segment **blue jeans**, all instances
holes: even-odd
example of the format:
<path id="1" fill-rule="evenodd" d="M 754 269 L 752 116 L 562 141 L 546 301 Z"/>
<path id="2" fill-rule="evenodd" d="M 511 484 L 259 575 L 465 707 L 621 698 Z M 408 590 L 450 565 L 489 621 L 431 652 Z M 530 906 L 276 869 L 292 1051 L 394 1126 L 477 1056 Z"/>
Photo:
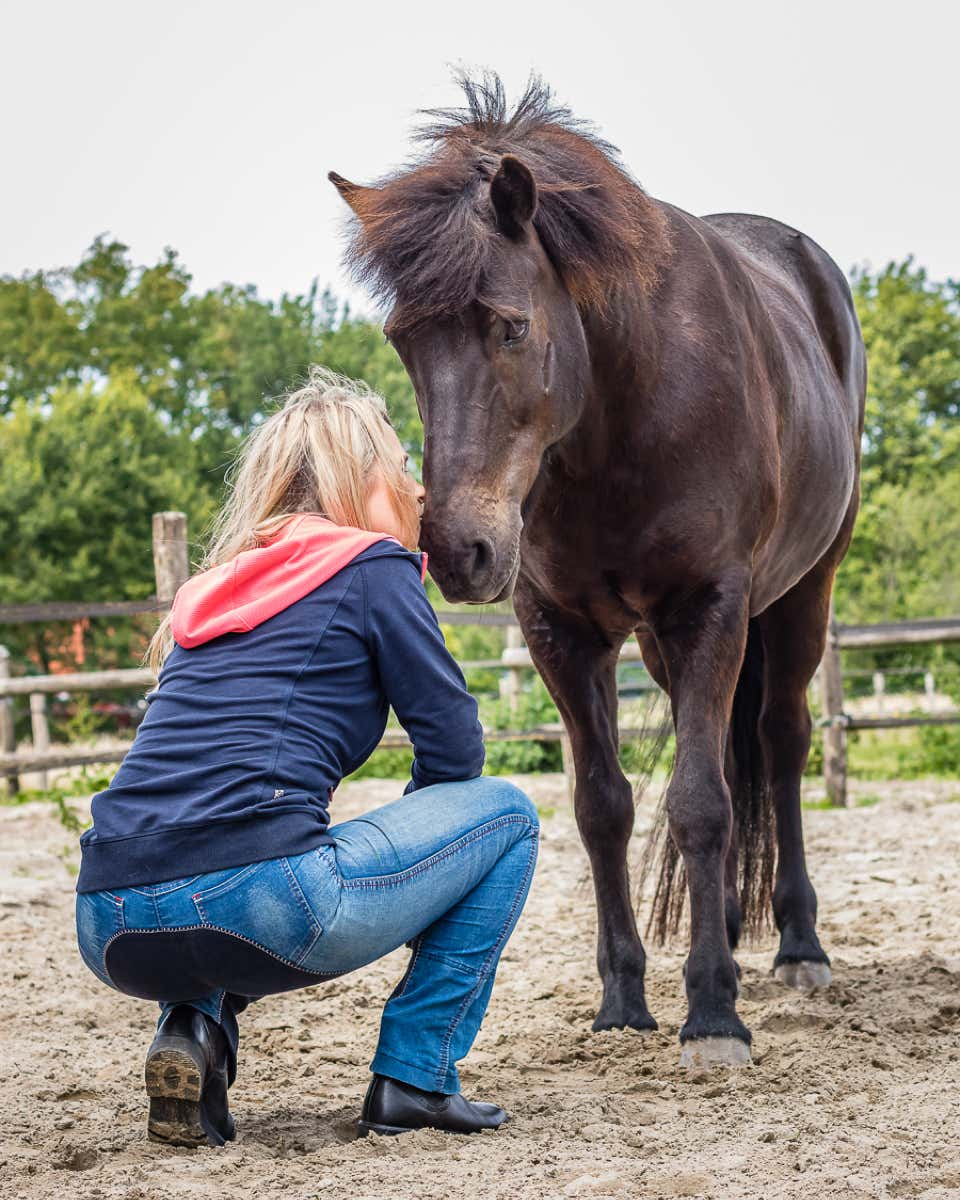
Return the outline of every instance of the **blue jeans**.
<path id="1" fill-rule="evenodd" d="M 104 966 L 106 944 L 119 932 L 210 925 L 240 935 L 304 971 L 337 974 L 360 968 L 406 943 L 412 943 L 411 963 L 384 1008 L 378 1047 L 370 1069 L 425 1090 L 452 1093 L 460 1090 L 456 1062 L 469 1051 L 486 1011 L 500 954 L 516 923 L 530 887 L 539 844 L 536 807 L 518 788 L 503 779 L 483 777 L 469 781 L 431 786 L 329 830 L 335 841 L 304 854 L 155 884 L 77 895 L 78 944 L 83 961 L 103 983 L 113 986 Z M 231 1050 L 231 1079 L 235 1073 L 238 1030 L 236 1015 L 252 998 L 221 991 L 188 1002 L 221 1024 Z M 161 1006 L 163 1013 L 179 1001 L 175 997 Z"/>

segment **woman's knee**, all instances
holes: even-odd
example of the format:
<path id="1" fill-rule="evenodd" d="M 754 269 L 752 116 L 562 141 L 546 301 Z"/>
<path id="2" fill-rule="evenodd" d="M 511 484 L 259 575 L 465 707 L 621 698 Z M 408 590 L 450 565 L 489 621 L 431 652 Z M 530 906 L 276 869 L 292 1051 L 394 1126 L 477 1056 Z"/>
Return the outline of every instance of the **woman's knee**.
<path id="1" fill-rule="evenodd" d="M 506 816 L 518 816 L 523 818 L 533 830 L 539 829 L 539 815 L 535 804 L 521 789 L 505 778 L 496 776 L 482 776 L 470 782 L 470 786 L 479 793 L 492 818 Z"/>

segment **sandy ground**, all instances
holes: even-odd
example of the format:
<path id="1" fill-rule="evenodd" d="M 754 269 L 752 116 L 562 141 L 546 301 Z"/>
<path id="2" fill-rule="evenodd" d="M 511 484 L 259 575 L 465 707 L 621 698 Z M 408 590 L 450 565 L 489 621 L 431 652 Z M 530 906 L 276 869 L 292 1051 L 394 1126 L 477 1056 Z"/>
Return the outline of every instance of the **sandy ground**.
<path id="1" fill-rule="evenodd" d="M 74 948 L 72 914 L 76 843 L 46 806 L 0 810 L 0 1196 L 157 1198 L 466 1197 L 474 1198 L 657 1197 L 765 1198 L 960 1197 L 960 805 L 960 784 L 864 785 L 878 803 L 844 812 L 807 811 L 808 849 L 820 901 L 822 938 L 834 961 L 835 983 L 807 998 L 783 990 L 770 976 L 773 939 L 739 954 L 745 972 L 741 1012 L 755 1033 L 753 1066 L 691 1075 L 677 1067 L 682 946 L 651 952 L 647 996 L 662 1026 L 658 1034 L 589 1033 L 600 990 L 594 968 L 594 914 L 585 861 L 559 775 L 519 780 L 544 808 L 542 853 L 530 901 L 502 962 L 490 1012 L 462 1072 L 467 1095 L 501 1101 L 513 1116 L 505 1130 L 466 1139 L 422 1132 L 397 1139 L 356 1140 L 355 1125 L 383 1002 L 404 966 L 403 951 L 351 977 L 258 1003 L 244 1016 L 240 1080 L 231 1095 L 240 1137 L 225 1150 L 171 1150 L 147 1142 L 140 1070 L 154 1022 L 153 1006 L 112 993 L 86 972 Z M 344 787 L 336 799 L 340 819 L 394 798 L 396 784 L 378 780 Z M 641 807 L 633 849 L 638 860 L 649 812 Z"/>

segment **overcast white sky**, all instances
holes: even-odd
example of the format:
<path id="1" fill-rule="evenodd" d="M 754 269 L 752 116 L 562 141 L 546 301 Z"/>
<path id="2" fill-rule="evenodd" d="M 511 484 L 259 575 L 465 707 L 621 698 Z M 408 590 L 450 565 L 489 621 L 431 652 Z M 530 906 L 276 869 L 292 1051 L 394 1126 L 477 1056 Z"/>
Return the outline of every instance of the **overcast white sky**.
<path id="1" fill-rule="evenodd" d="M 346 296 L 349 284 L 340 268 L 342 203 L 325 177 L 329 168 L 365 182 L 406 158 L 414 110 L 458 101 L 448 66 L 458 63 L 497 69 L 515 96 L 532 68 L 542 73 L 559 97 L 621 148 L 626 164 L 653 194 L 695 213 L 740 209 L 772 215 L 809 232 L 846 268 L 865 261 L 877 267 L 912 252 L 935 278 L 960 275 L 960 156 L 958 152 L 958 8 L 953 0 L 870 1 L 621 3 L 593 0 L 485 4 L 426 0 L 320 3 L 250 0 L 37 0 L 2 6 L 0 44 L 0 274 L 73 263 L 97 233 L 108 232 L 129 244 L 137 261 L 153 262 L 167 244 L 177 248 L 200 289 L 226 280 L 255 283 L 267 295 L 305 289 L 314 277 Z"/>

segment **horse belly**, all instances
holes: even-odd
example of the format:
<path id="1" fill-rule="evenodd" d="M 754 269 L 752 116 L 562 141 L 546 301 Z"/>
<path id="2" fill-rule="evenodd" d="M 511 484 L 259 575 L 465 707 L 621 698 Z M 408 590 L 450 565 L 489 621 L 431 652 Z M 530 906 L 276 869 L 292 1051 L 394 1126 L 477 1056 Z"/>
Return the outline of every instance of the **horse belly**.
<path id="1" fill-rule="evenodd" d="M 789 591 L 831 549 L 848 514 L 857 480 L 857 431 L 846 418 L 844 396 L 835 381 L 822 392 L 809 398 L 790 423 L 785 423 L 785 437 L 782 444 L 781 496 L 776 522 L 769 536 L 755 555 L 751 615 L 756 615 Z"/>

